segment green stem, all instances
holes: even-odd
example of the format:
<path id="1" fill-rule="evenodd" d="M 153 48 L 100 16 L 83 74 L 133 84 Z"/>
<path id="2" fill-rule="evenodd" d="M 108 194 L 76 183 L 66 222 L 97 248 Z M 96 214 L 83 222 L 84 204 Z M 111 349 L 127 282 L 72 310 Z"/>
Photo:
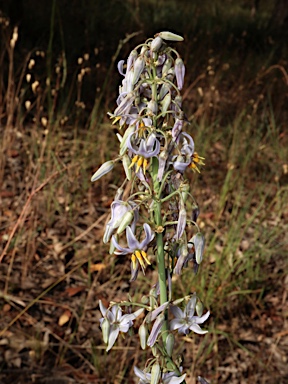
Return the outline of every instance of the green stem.
<path id="1" fill-rule="evenodd" d="M 158 275 L 159 279 L 160 297 L 160 305 L 161 305 L 168 301 L 167 289 L 166 282 L 165 259 L 164 254 L 163 233 L 156 233 L 157 255 Z M 160 184 L 157 178 L 158 170 L 158 159 L 153 157 L 152 162 L 153 183 L 155 196 L 156 199 L 154 203 L 154 215 L 155 223 L 158 228 L 162 227 L 163 223 L 161 211 L 161 203 L 159 194 L 160 190 Z M 163 342 L 165 343 L 167 335 L 168 325 L 166 320 L 162 326 Z"/>

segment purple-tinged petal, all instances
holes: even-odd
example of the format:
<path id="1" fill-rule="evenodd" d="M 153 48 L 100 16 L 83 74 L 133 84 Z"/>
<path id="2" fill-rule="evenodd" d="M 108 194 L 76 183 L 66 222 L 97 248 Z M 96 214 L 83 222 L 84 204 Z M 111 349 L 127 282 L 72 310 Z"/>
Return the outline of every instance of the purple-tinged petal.
<path id="1" fill-rule="evenodd" d="M 148 246 L 150 242 L 154 239 L 155 235 L 154 231 L 153 233 L 150 226 L 146 223 L 145 222 L 143 226 L 145 233 L 145 238 L 139 245 L 139 249 L 142 250 Z"/>
<path id="2" fill-rule="evenodd" d="M 183 383 L 184 380 L 186 376 L 186 374 L 183 374 L 183 375 L 179 377 L 175 376 L 172 376 L 174 377 L 167 379 L 169 380 L 164 379 L 163 382 L 163 384 L 179 384 Z"/>
<path id="3" fill-rule="evenodd" d="M 137 249 L 142 249 L 139 245 L 139 243 L 135 236 L 135 235 L 132 231 L 131 227 L 129 225 L 126 229 L 126 235 L 128 246 L 130 250 L 130 253 L 132 253 Z"/>
<path id="4" fill-rule="evenodd" d="M 184 160 L 183 156 L 177 156 L 177 157 L 176 161 L 173 161 L 173 168 L 177 171 L 184 173 L 184 172 L 191 162 L 192 161 L 188 161 L 188 162 Z"/>
<path id="5" fill-rule="evenodd" d="M 172 137 L 174 141 L 179 137 L 179 135 L 182 131 L 183 126 L 184 122 L 181 118 L 181 120 L 177 118 L 176 119 L 174 125 L 172 129 Z"/>
<path id="6" fill-rule="evenodd" d="M 134 367 L 134 372 L 137 377 L 140 378 L 140 383 L 143 384 L 150 384 L 151 380 L 151 374 L 141 371 L 140 369 L 135 366 Z"/>
<path id="7" fill-rule="evenodd" d="M 204 334 L 208 333 L 208 331 L 202 330 L 198 324 L 192 324 L 189 328 L 189 329 L 198 334 Z"/>
<path id="8" fill-rule="evenodd" d="M 125 74 L 123 70 L 123 66 L 125 61 L 124 60 L 120 60 L 117 65 L 118 70 L 121 75 L 125 76 Z"/>
<path id="9" fill-rule="evenodd" d="M 108 346 L 107 347 L 106 351 L 108 352 L 113 346 L 119 334 L 119 327 L 116 325 L 112 325 L 110 329 L 109 338 Z"/>
<path id="10" fill-rule="evenodd" d="M 172 313 L 176 318 L 180 318 L 180 319 L 185 317 L 185 315 L 183 311 L 177 306 L 171 305 L 169 308 Z"/>
<path id="11" fill-rule="evenodd" d="M 138 55 L 138 54 L 136 50 L 132 50 L 128 57 L 127 64 L 127 72 L 129 72 Z"/>
<path id="12" fill-rule="evenodd" d="M 180 90 L 183 88 L 185 72 L 185 67 L 182 59 L 181 58 L 177 58 L 175 62 L 175 72 L 177 83 L 178 89 Z"/>
<path id="13" fill-rule="evenodd" d="M 157 316 L 167 308 L 169 304 L 168 300 L 167 302 L 164 303 L 151 312 L 151 318 L 149 319 L 151 322 L 155 320 Z"/>
<path id="14" fill-rule="evenodd" d="M 116 254 L 125 255 L 131 253 L 133 253 L 130 248 L 125 248 L 121 246 L 120 245 L 117 240 L 114 234 L 112 237 L 112 242 L 115 248 L 121 252 L 115 252 Z M 127 233 L 127 228 L 131 228 L 130 227 L 127 227 L 126 230 Z"/>
<path id="15" fill-rule="evenodd" d="M 180 328 L 183 327 L 183 323 L 182 319 L 178 320 L 180 319 L 172 319 L 170 322 L 170 330 L 175 330 Z"/>
<path id="16" fill-rule="evenodd" d="M 103 317 L 107 317 L 107 311 L 109 312 L 105 306 L 103 304 L 101 300 L 99 300 L 99 304 L 100 310 L 102 314 Z"/>
<path id="17" fill-rule="evenodd" d="M 160 314 L 157 318 L 154 323 L 149 337 L 147 341 L 147 345 L 151 347 L 153 347 L 161 330 L 162 327 L 165 320 L 165 316 L 162 314 Z"/>
<path id="18" fill-rule="evenodd" d="M 206 321 L 209 317 L 210 316 L 210 312 L 209 310 L 206 314 L 200 317 L 196 316 L 194 317 L 195 319 L 195 323 L 197 324 L 201 324 Z"/>

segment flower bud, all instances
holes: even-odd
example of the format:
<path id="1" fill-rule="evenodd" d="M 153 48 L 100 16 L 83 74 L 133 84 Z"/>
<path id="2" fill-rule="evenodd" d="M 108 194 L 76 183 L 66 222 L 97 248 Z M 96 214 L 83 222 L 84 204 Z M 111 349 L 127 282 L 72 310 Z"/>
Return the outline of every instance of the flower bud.
<path id="1" fill-rule="evenodd" d="M 153 114 L 153 115 L 157 115 L 158 109 L 158 103 L 156 101 L 152 100 L 148 102 L 147 105 L 147 110 Z"/>
<path id="2" fill-rule="evenodd" d="M 131 164 L 131 161 L 128 155 L 124 155 L 122 161 L 123 166 L 126 176 L 126 178 L 130 181 L 132 177 L 132 173 L 131 168 L 129 168 Z"/>
<path id="3" fill-rule="evenodd" d="M 140 77 L 141 73 L 142 73 L 145 66 L 145 61 L 143 56 L 139 56 L 135 62 L 134 65 L 134 75 L 132 81 L 133 86 L 135 84 L 136 84 Z"/>
<path id="4" fill-rule="evenodd" d="M 159 363 L 157 362 L 155 362 L 152 367 L 151 372 L 151 379 L 150 383 L 153 384 L 158 384 L 160 382 L 161 374 L 161 368 Z"/>
<path id="5" fill-rule="evenodd" d="M 127 211 L 124 215 L 122 219 L 121 223 L 118 228 L 117 230 L 117 234 L 121 234 L 126 228 L 126 227 L 130 225 L 134 217 L 134 215 L 133 211 Z"/>
<path id="6" fill-rule="evenodd" d="M 185 72 L 185 67 L 182 59 L 181 58 L 177 58 L 175 62 L 175 72 L 177 84 L 178 89 L 180 90 L 183 88 Z"/>
<path id="7" fill-rule="evenodd" d="M 160 91 L 158 95 L 158 100 L 162 100 L 169 91 L 171 88 L 170 84 L 164 83 L 161 87 Z"/>
<path id="8" fill-rule="evenodd" d="M 196 307 L 195 307 L 197 315 L 200 317 L 202 316 L 204 307 L 202 302 L 199 299 L 196 304 Z"/>
<path id="9" fill-rule="evenodd" d="M 152 52 L 157 52 L 161 48 L 163 41 L 161 38 L 161 37 L 158 36 L 152 40 L 150 48 Z"/>
<path id="10" fill-rule="evenodd" d="M 129 55 L 127 62 L 127 72 L 129 72 L 133 64 L 137 58 L 138 55 L 136 50 L 134 48 L 134 51 L 133 49 Z"/>
<path id="11" fill-rule="evenodd" d="M 108 319 L 106 318 L 104 318 L 101 325 L 102 332 L 103 338 L 104 343 L 106 344 L 108 343 L 110 327 L 110 323 Z"/>
<path id="12" fill-rule="evenodd" d="M 162 77 L 165 77 L 168 73 L 168 72 L 172 65 L 172 60 L 169 58 L 167 58 L 163 66 L 162 71 Z"/>
<path id="13" fill-rule="evenodd" d="M 103 176 L 111 171 L 114 167 L 114 163 L 113 159 L 102 164 L 101 166 L 94 174 L 91 178 L 91 182 L 93 182 L 99 179 Z"/>
<path id="14" fill-rule="evenodd" d="M 161 113 L 162 111 L 162 115 L 163 117 L 166 113 L 170 105 L 171 101 L 171 96 L 170 91 L 164 98 L 161 102 L 162 108 Z"/>
<path id="15" fill-rule="evenodd" d="M 190 241 L 194 243 L 195 253 L 196 260 L 197 264 L 200 264 L 202 262 L 204 249 L 205 244 L 205 240 L 203 235 L 199 232 L 198 233 L 194 235 Z"/>
<path id="16" fill-rule="evenodd" d="M 174 335 L 171 333 L 170 332 L 167 336 L 166 341 L 166 351 L 169 357 L 171 357 L 173 352 L 174 347 L 175 339 Z"/>
<path id="17" fill-rule="evenodd" d="M 184 38 L 178 35 L 168 31 L 164 31 L 162 32 L 161 32 L 157 35 L 159 36 L 163 39 L 169 41 L 183 41 L 184 39 Z"/>
<path id="18" fill-rule="evenodd" d="M 186 202 L 189 195 L 190 188 L 188 184 L 187 183 L 183 183 L 180 187 L 181 195 L 184 203 Z"/>
<path id="19" fill-rule="evenodd" d="M 143 350 L 145 350 L 147 345 L 148 332 L 147 327 L 145 323 L 142 323 L 140 327 L 139 326 L 139 331 L 140 345 Z"/>
<path id="20" fill-rule="evenodd" d="M 118 200 L 122 200 L 123 195 L 124 191 L 125 190 L 121 187 L 119 187 L 116 192 L 114 199 L 115 201 Z"/>

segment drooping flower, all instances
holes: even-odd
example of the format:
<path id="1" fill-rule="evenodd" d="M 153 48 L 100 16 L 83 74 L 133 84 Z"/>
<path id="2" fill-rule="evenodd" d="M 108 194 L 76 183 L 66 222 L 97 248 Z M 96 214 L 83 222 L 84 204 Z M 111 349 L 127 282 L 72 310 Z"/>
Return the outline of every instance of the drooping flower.
<path id="1" fill-rule="evenodd" d="M 106 243 L 109 241 L 115 229 L 117 229 L 120 225 L 122 223 L 123 217 L 127 212 L 132 212 L 134 216 L 131 226 L 133 232 L 135 230 L 135 226 L 138 220 L 139 216 L 139 211 L 135 202 L 131 201 L 126 202 L 121 200 L 116 200 L 112 202 L 111 207 L 111 218 L 107 224 L 103 238 L 103 242 Z"/>
<path id="2" fill-rule="evenodd" d="M 116 251 L 115 254 L 122 255 L 131 254 L 132 263 L 134 270 L 136 270 L 137 264 L 137 259 L 144 273 L 145 269 L 145 262 L 149 265 L 151 264 L 149 260 L 145 251 L 147 250 L 148 246 L 153 239 L 155 235 L 150 226 L 145 222 L 143 226 L 145 234 L 145 238 L 140 242 L 136 239 L 134 232 L 129 225 L 126 229 L 126 236 L 128 247 L 122 247 L 118 242 L 115 236 L 112 236 L 112 242 L 116 249 L 120 251 Z"/>
<path id="3" fill-rule="evenodd" d="M 200 317 L 198 316 L 194 316 L 197 298 L 196 294 L 194 294 L 188 302 L 183 311 L 177 306 L 170 306 L 171 311 L 175 318 L 170 321 L 170 330 L 174 330 L 178 329 L 178 333 L 187 335 L 191 331 L 192 331 L 198 334 L 204 334 L 209 331 L 202 330 L 199 325 L 206 321 L 211 313 L 209 311 L 204 315 Z"/>
<path id="4" fill-rule="evenodd" d="M 99 305 L 103 318 L 100 319 L 100 323 L 101 329 L 105 322 L 107 326 L 107 319 L 109 323 L 108 340 L 108 345 L 106 351 L 108 352 L 113 346 L 120 332 L 126 333 L 133 324 L 133 321 L 145 310 L 142 308 L 131 314 L 122 315 L 122 310 L 120 306 L 116 304 L 111 307 L 111 310 L 107 309 L 103 304 L 101 300 L 99 300 Z"/>
<path id="5" fill-rule="evenodd" d="M 126 145 L 129 150 L 135 155 L 132 159 L 131 168 L 135 164 L 137 165 L 136 172 L 138 172 L 139 168 L 142 167 L 145 175 L 146 169 L 148 165 L 148 159 L 159 154 L 160 150 L 160 143 L 155 133 L 151 133 L 147 138 L 136 137 L 136 132 L 133 132 L 128 136 Z"/>
<path id="6" fill-rule="evenodd" d="M 184 380 L 186 376 L 186 374 L 184 374 L 180 376 L 179 377 L 175 371 L 171 372 L 162 373 L 161 379 L 163 384 L 181 384 Z M 147 372 L 141 370 L 135 366 L 134 368 L 134 372 L 136 376 L 140 379 L 138 383 L 141 384 L 151 384 L 151 373 L 145 373 Z M 182 371 L 182 368 L 179 370 Z"/>

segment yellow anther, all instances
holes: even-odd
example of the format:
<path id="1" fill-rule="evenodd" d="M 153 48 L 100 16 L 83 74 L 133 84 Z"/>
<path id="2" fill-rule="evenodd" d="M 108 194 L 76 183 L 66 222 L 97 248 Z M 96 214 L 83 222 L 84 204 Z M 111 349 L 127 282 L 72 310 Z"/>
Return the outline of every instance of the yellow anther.
<path id="1" fill-rule="evenodd" d="M 138 172 L 140 167 L 141 167 L 143 163 L 143 159 L 145 159 L 143 157 L 139 157 L 138 161 L 137 162 L 136 172 Z"/>
<path id="2" fill-rule="evenodd" d="M 147 253 L 146 252 L 142 250 L 141 253 L 142 256 L 148 265 L 152 265 L 151 264 L 147 256 Z"/>
<path id="3" fill-rule="evenodd" d="M 113 120 L 112 125 L 116 124 L 121 118 L 121 116 L 116 116 L 118 117 L 115 117 L 114 122 Z M 112 118 L 115 116 L 113 116 L 109 117 Z"/>
<path id="4" fill-rule="evenodd" d="M 130 164 L 129 168 L 133 167 L 136 162 L 137 164 L 137 162 L 139 158 L 139 156 L 137 155 L 135 155 L 132 160 L 131 164 Z"/>
<path id="5" fill-rule="evenodd" d="M 140 251 L 136 250 L 135 253 L 135 257 L 136 255 L 137 259 L 139 262 L 142 268 L 145 269 L 145 264 L 144 262 L 141 254 Z"/>
<path id="6" fill-rule="evenodd" d="M 132 264 L 134 271 L 136 268 L 136 257 L 133 253 L 131 257 Z"/>
<path id="7" fill-rule="evenodd" d="M 143 162 L 143 170 L 144 176 L 148 165 L 148 160 L 145 158 Z"/>

